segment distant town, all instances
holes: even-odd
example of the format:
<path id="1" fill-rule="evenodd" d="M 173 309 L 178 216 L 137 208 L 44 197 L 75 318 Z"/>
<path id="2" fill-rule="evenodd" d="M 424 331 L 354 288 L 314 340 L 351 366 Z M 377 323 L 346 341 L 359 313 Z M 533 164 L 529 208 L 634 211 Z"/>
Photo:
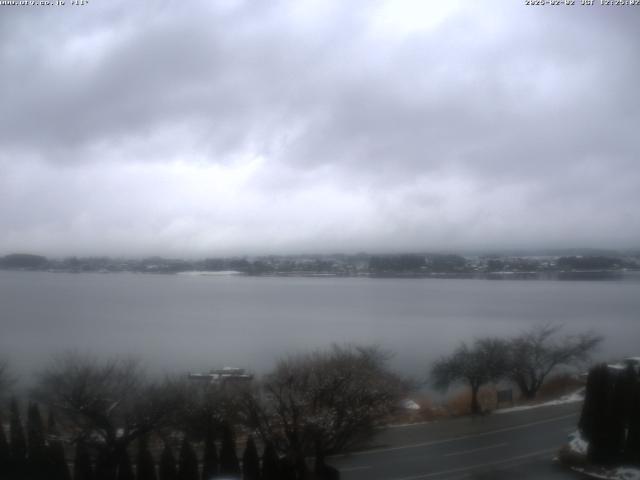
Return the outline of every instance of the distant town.
<path id="1" fill-rule="evenodd" d="M 640 251 L 620 252 L 589 250 L 567 250 L 521 254 L 478 254 L 470 255 L 434 253 L 375 254 L 360 253 L 354 254 L 280 255 L 207 258 L 196 260 L 175 259 L 158 257 L 131 259 L 104 257 L 72 257 L 57 259 L 27 253 L 12 253 L 0 258 L 0 268 L 7 270 L 40 271 L 67 273 L 94 272 L 98 273 L 125 272 L 167 274 L 189 273 L 199 275 L 238 274 L 260 276 L 347 276 L 419 278 L 429 277 L 452 278 L 486 278 L 493 279 L 510 278 L 533 279 L 588 279 L 617 278 L 640 271 Z"/>

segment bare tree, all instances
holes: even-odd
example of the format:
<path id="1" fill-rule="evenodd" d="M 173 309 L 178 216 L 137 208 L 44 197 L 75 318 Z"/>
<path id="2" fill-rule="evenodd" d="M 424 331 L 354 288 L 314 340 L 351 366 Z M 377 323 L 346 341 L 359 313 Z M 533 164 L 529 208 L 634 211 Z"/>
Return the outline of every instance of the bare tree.
<path id="1" fill-rule="evenodd" d="M 129 444 L 138 438 L 159 427 L 168 419 L 175 409 L 178 399 L 165 391 L 163 385 L 147 382 L 137 361 L 129 359 L 116 359 L 100 361 L 92 357 L 75 353 L 67 353 L 57 358 L 49 369 L 41 373 L 34 395 L 51 407 L 60 411 L 82 440 L 98 450 L 102 466 L 108 471 L 103 478 L 110 478 L 115 472 L 115 468 Z"/>
<path id="2" fill-rule="evenodd" d="M 475 340 L 471 346 L 463 343 L 449 356 L 441 358 L 433 366 L 431 372 L 432 381 L 437 388 L 445 390 L 450 386 L 457 383 L 467 384 L 471 390 L 471 414 L 479 414 L 481 410 L 478 400 L 478 393 L 481 386 L 489 382 L 496 381 L 505 375 L 507 367 L 506 341 L 496 338 L 483 338 Z"/>
<path id="3" fill-rule="evenodd" d="M 375 426 L 395 410 L 408 389 L 408 383 L 387 368 L 388 356 L 377 347 L 335 346 L 330 350 L 301 355 L 290 356 L 279 362 L 273 373 L 267 376 L 260 389 L 244 399 L 250 425 L 256 428 L 265 441 L 274 445 L 293 462 L 300 473 L 306 469 L 304 459 L 313 454 L 322 459 L 326 454 L 342 451 L 370 438 Z"/>
<path id="4" fill-rule="evenodd" d="M 204 440 L 209 434 L 222 431 L 224 425 L 229 424 L 234 425 L 243 422 L 241 411 L 238 407 L 243 391 L 249 388 L 249 384 L 213 384 L 194 381 L 182 377 L 167 380 L 166 387 L 174 391 L 174 395 L 180 397 L 181 401 L 172 418 L 169 426 L 175 429 L 184 431 L 193 440 Z"/>
<path id="5" fill-rule="evenodd" d="M 518 387 L 525 398 L 530 399 L 535 398 L 540 388 L 549 374 L 559 366 L 568 366 L 577 365 L 586 361 L 602 340 L 602 336 L 589 332 L 574 336 L 559 336 L 561 327 L 548 324 L 534 327 L 511 340 L 509 346 L 509 367 L 508 376 Z"/>

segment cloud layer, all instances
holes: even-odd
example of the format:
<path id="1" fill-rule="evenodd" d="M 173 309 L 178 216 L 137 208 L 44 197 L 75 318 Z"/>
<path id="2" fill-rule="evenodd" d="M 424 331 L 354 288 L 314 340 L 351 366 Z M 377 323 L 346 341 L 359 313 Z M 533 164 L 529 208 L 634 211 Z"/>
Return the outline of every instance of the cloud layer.
<path id="1" fill-rule="evenodd" d="M 93 0 L 85 7 L 0 7 L 0 70 L 2 74 L 0 129 L 0 251 L 30 250 L 50 254 L 148 254 L 187 255 L 316 251 L 467 249 L 472 248 L 585 246 L 622 248 L 638 246 L 640 173 L 638 164 L 640 112 L 637 7 L 530 7 L 502 2 L 427 2 L 415 0 L 363 1 L 173 2 L 140 3 Z"/>

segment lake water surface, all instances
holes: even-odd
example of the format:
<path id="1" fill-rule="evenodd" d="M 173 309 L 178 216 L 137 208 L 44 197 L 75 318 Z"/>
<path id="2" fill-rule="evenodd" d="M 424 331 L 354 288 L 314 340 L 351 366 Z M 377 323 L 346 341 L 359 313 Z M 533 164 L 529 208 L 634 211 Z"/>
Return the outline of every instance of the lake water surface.
<path id="1" fill-rule="evenodd" d="M 126 353 L 139 356 L 150 371 L 198 371 L 227 365 L 247 367 L 259 373 L 269 369 L 279 357 L 291 352 L 343 342 L 378 343 L 394 352 L 393 366 L 417 377 L 424 376 L 432 360 L 451 350 L 459 341 L 485 335 L 514 334 L 535 324 L 551 322 L 564 324 L 567 333 L 593 329 L 607 337 L 600 351 L 601 358 L 640 355 L 640 281 L 555 281 L 333 278 L 310 278 L 117 274 L 73 274 L 1 271 L 0 276 L 0 356 L 9 359 L 14 372 L 27 379 L 54 354 L 71 348 L 103 355 Z"/>

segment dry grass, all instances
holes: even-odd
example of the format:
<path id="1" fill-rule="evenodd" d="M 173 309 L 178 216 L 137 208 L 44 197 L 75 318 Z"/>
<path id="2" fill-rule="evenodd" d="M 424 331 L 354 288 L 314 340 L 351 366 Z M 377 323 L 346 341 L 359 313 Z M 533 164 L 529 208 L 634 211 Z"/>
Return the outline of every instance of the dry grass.
<path id="1" fill-rule="evenodd" d="M 417 423 L 431 421 L 441 418 L 447 417 L 448 415 L 444 408 L 440 407 L 434 405 L 430 397 L 426 394 L 416 394 L 410 398 L 421 407 L 419 410 L 403 410 L 389 419 L 388 424 L 404 424 Z"/>
<path id="2" fill-rule="evenodd" d="M 467 415 L 471 413 L 471 392 L 467 389 L 464 390 L 448 398 L 445 404 L 445 408 L 450 416 L 456 416 Z M 489 412 L 495 409 L 496 407 L 497 396 L 495 387 L 491 386 L 480 388 L 478 399 L 482 412 Z"/>
<path id="3" fill-rule="evenodd" d="M 420 410 L 405 410 L 390 418 L 388 423 L 393 424 L 416 423 L 436 420 L 449 417 L 456 417 L 470 414 L 471 398 L 471 393 L 469 389 L 464 389 L 452 394 L 444 400 L 441 406 L 435 404 L 429 396 L 425 394 L 416 395 L 411 398 L 420 406 Z M 548 379 L 540 390 L 536 399 L 529 402 L 519 396 L 518 390 L 514 387 L 514 406 L 526 404 L 534 404 L 556 399 L 574 392 L 584 386 L 584 381 L 575 375 L 567 374 L 559 374 Z M 483 412 L 491 412 L 497 408 L 497 389 L 493 386 L 486 386 L 480 389 L 478 399 Z M 512 406 L 504 403 L 500 408 Z"/>
<path id="4" fill-rule="evenodd" d="M 555 399 L 574 392 L 584 386 L 584 380 L 575 375 L 564 373 L 566 374 L 559 374 L 548 379 L 543 385 L 538 393 L 537 401 L 543 401 Z"/>

